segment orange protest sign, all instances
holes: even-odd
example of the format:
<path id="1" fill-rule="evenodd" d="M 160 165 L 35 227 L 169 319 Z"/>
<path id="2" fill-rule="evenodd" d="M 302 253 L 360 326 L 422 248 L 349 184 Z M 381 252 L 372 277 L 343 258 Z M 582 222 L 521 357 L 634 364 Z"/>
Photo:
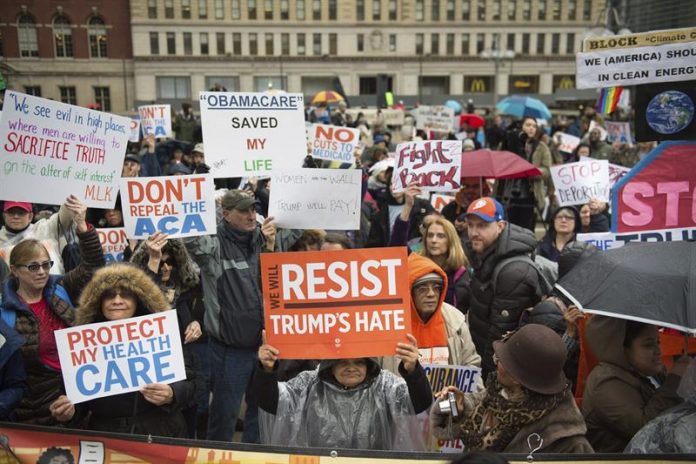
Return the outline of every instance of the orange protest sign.
<path id="1" fill-rule="evenodd" d="M 408 281 L 406 248 L 385 248 L 348 250 L 342 251 L 262 254 L 261 259 L 266 335 L 267 342 L 278 349 L 282 359 L 328 359 L 394 355 L 397 341 L 407 342 L 406 335 L 411 330 L 410 311 L 410 291 Z"/>

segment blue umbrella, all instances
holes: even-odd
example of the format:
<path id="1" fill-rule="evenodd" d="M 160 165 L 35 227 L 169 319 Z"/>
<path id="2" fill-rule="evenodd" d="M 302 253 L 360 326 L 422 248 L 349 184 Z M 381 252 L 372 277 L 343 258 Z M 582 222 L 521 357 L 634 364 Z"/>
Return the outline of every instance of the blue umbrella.
<path id="1" fill-rule="evenodd" d="M 545 104 L 541 101 L 535 98 L 517 95 L 512 95 L 501 100 L 496 106 L 497 110 L 501 113 L 515 116 L 520 118 L 526 116 L 530 116 L 536 118 L 551 120 L 551 113 Z"/>
<path id="2" fill-rule="evenodd" d="M 445 102 L 444 106 L 446 106 L 454 110 L 455 115 L 459 115 L 461 113 L 462 109 L 462 105 L 458 102 L 455 100 L 449 100 Z"/>

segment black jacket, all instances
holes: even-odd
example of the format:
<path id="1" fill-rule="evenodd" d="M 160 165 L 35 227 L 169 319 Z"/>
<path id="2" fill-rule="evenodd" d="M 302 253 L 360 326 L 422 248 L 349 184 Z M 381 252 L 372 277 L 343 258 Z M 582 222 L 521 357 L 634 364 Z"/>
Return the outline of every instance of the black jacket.
<path id="1" fill-rule="evenodd" d="M 397 204 L 388 202 L 380 204 L 380 210 L 371 217 L 370 229 L 368 239 L 365 245 L 366 248 L 381 247 L 387 247 L 390 241 L 391 231 L 389 221 L 389 204 Z M 425 216 L 434 211 L 434 209 L 428 201 L 420 198 L 416 198 L 411 213 L 409 221 L 411 225 L 409 232 L 408 240 L 421 236 L 419 227 Z"/>

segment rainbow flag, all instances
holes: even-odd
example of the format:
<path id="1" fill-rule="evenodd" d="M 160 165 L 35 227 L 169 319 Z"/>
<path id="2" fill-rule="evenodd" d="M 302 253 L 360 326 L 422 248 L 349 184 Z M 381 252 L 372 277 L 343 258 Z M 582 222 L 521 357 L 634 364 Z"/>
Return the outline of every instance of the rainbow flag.
<path id="1" fill-rule="evenodd" d="M 597 112 L 603 114 L 608 114 L 613 113 L 616 109 L 621 95 L 624 87 L 610 87 L 608 88 L 601 88 L 600 95 L 597 101 Z"/>

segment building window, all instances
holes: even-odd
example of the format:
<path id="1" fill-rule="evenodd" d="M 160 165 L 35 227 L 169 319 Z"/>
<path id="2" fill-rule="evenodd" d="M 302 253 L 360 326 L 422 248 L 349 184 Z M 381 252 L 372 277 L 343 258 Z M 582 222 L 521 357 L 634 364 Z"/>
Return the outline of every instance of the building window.
<path id="1" fill-rule="evenodd" d="M 232 38 L 232 40 L 233 54 L 238 56 L 242 54 L 242 34 L 240 33 L 233 33 Z"/>
<path id="2" fill-rule="evenodd" d="M 440 0 L 431 0 L 431 20 L 434 21 L 439 21 L 440 19 Z"/>
<path id="3" fill-rule="evenodd" d="M 337 20 L 337 0 L 329 0 L 328 9 L 329 16 L 329 20 Z"/>
<path id="4" fill-rule="evenodd" d="M 181 0 L 181 14 L 183 19 L 191 19 L 191 0 Z"/>
<path id="5" fill-rule="evenodd" d="M 147 4 L 148 10 L 148 18 L 151 19 L 156 19 L 157 17 L 157 0 L 148 0 Z"/>
<path id="6" fill-rule="evenodd" d="M 357 51 L 359 52 L 363 52 L 364 50 L 364 34 L 357 34 Z"/>
<path id="7" fill-rule="evenodd" d="M 265 54 L 268 56 L 273 56 L 274 54 L 274 42 L 273 33 L 266 33 L 265 36 Z"/>
<path id="8" fill-rule="evenodd" d="M 461 39 L 462 55 L 469 55 L 470 53 L 470 34 L 468 33 L 463 33 Z"/>
<path id="9" fill-rule="evenodd" d="M 455 5 L 454 0 L 447 0 L 446 9 L 447 13 L 447 21 L 454 21 L 455 19 Z"/>
<path id="10" fill-rule="evenodd" d="M 264 18 L 267 20 L 272 20 L 273 18 L 273 0 L 264 0 Z"/>
<path id="11" fill-rule="evenodd" d="M 477 16 L 479 21 L 485 21 L 486 19 L 486 0 L 478 0 L 478 4 L 477 11 L 478 11 Z"/>
<path id="12" fill-rule="evenodd" d="M 569 33 L 567 35 L 566 50 L 566 54 L 570 55 L 575 54 L 575 33 Z"/>
<path id="13" fill-rule="evenodd" d="M 256 0 L 247 0 L 248 15 L 248 19 L 252 20 L 256 20 L 257 18 L 257 7 Z"/>
<path id="14" fill-rule="evenodd" d="M 553 75 L 553 90 L 554 92 L 560 89 L 575 89 L 576 85 L 575 84 L 575 75 Z"/>
<path id="15" fill-rule="evenodd" d="M 199 19 L 207 19 L 207 14 L 208 16 L 207 9 L 207 0 L 198 0 L 198 7 Z"/>
<path id="16" fill-rule="evenodd" d="M 479 55 L 484 51 L 485 43 L 485 34 L 481 33 L 480 33 L 476 35 L 476 51 L 477 55 Z"/>
<path id="17" fill-rule="evenodd" d="M 192 33 L 188 32 L 184 32 L 183 35 L 183 41 L 184 55 L 189 55 L 189 56 L 193 54 L 192 35 Z"/>
<path id="18" fill-rule="evenodd" d="M 77 105 L 76 90 L 75 86 L 59 86 L 60 98 L 60 102 L 73 105 Z"/>
<path id="19" fill-rule="evenodd" d="M 568 19 L 572 21 L 576 20 L 577 10 L 577 0 L 568 0 Z"/>
<path id="20" fill-rule="evenodd" d="M 53 30 L 55 45 L 55 53 L 56 57 L 72 57 L 73 55 L 72 32 L 69 21 L 66 17 L 62 15 L 55 18 L 53 24 Z"/>
<path id="21" fill-rule="evenodd" d="M 397 38 L 396 34 L 390 34 L 389 37 L 389 51 L 392 52 L 396 52 L 397 48 Z"/>
<path id="22" fill-rule="evenodd" d="M 501 18 L 501 0 L 493 0 L 492 17 L 493 20 L 500 20 Z"/>
<path id="23" fill-rule="evenodd" d="M 531 20 L 531 0 L 523 0 L 523 18 L 526 22 L 527 21 Z"/>
<path id="24" fill-rule="evenodd" d="M 279 76 L 254 76 L 254 91 L 258 92 L 262 92 L 271 89 L 287 89 L 287 78 L 284 76 Z"/>
<path id="25" fill-rule="evenodd" d="M 509 78 L 509 89 L 510 93 L 533 94 L 538 93 L 539 87 L 539 75 L 511 75 Z"/>
<path id="26" fill-rule="evenodd" d="M 419 33 L 417 34 L 416 35 L 416 48 L 415 53 L 418 55 L 423 55 L 424 53 L 424 34 L 420 33 Z"/>
<path id="27" fill-rule="evenodd" d="M 372 76 L 368 77 L 359 77 L 359 95 L 376 95 L 377 91 L 377 78 Z"/>
<path id="28" fill-rule="evenodd" d="M 156 77 L 157 95 L 157 100 L 170 99 L 180 99 L 191 100 L 190 78 L 187 76 L 176 76 L 174 77 Z"/>
<path id="29" fill-rule="evenodd" d="M 321 0 L 313 0 L 313 20 L 321 20 Z"/>
<path id="30" fill-rule="evenodd" d="M 200 54 L 203 55 L 208 55 L 209 53 L 209 36 L 207 32 L 203 32 L 205 33 L 200 33 L 199 39 L 200 41 Z"/>
<path id="31" fill-rule="evenodd" d="M 280 9 L 281 19 L 284 20 L 288 20 L 289 18 L 289 0 L 281 0 L 280 3 Z"/>
<path id="32" fill-rule="evenodd" d="M 159 46 L 159 34 L 156 32 L 151 32 L 149 33 L 150 43 L 150 54 L 153 55 L 159 55 L 160 51 Z"/>
<path id="33" fill-rule="evenodd" d="M 530 55 L 530 48 L 531 34 L 529 33 L 523 33 L 522 36 L 522 53 L 526 55 Z"/>
<path id="34" fill-rule="evenodd" d="M 257 33 L 249 33 L 249 54 L 252 55 L 258 55 L 258 38 Z"/>
<path id="35" fill-rule="evenodd" d="M 214 0 L 214 5 L 215 19 L 220 20 L 224 19 L 224 0 Z"/>
<path id="36" fill-rule="evenodd" d="M 517 0 L 508 0 L 507 12 L 507 16 L 508 20 L 513 21 L 514 21 L 516 17 L 517 5 Z"/>
<path id="37" fill-rule="evenodd" d="M 439 54 L 439 34 L 435 33 L 436 34 L 431 34 L 431 54 L 435 55 Z"/>
<path id="38" fill-rule="evenodd" d="M 375 21 L 380 21 L 381 19 L 381 0 L 372 0 L 372 20 Z"/>
<path id="39" fill-rule="evenodd" d="M 493 87 L 493 76 L 464 76 L 464 93 L 486 93 L 492 91 Z"/>
<path id="40" fill-rule="evenodd" d="M 553 0 L 553 20 L 557 21 L 562 19 L 561 18 L 561 0 Z"/>
<path id="41" fill-rule="evenodd" d="M 305 5 L 305 0 L 296 0 L 296 14 L 297 20 L 305 20 L 306 15 L 305 12 L 306 12 Z"/>
<path id="42" fill-rule="evenodd" d="M 389 10 L 389 20 L 393 21 L 397 20 L 398 16 L 398 9 L 397 0 L 389 0 L 388 8 Z"/>
<path id="43" fill-rule="evenodd" d="M 430 96 L 435 95 L 442 95 L 449 94 L 449 86 L 450 88 L 449 76 L 421 76 L 421 91 L 422 95 Z"/>
<path id="44" fill-rule="evenodd" d="M 541 20 L 546 20 L 547 10 L 547 0 L 538 0 L 538 19 Z"/>
<path id="45" fill-rule="evenodd" d="M 543 55 L 545 52 L 545 34 L 541 33 L 543 34 L 537 34 L 537 42 L 536 53 L 539 55 Z"/>
<path id="46" fill-rule="evenodd" d="M 88 31 L 90 50 L 90 56 L 92 57 L 107 58 L 107 30 L 104 22 L 99 16 L 94 16 L 89 20 Z"/>
<path id="47" fill-rule="evenodd" d="M 18 38 L 20 54 L 21 57 L 38 57 L 38 43 L 35 19 L 27 14 L 23 14 L 18 21 Z"/>
<path id="48" fill-rule="evenodd" d="M 175 33 L 173 32 L 167 32 L 166 34 L 167 54 L 170 55 L 175 55 L 176 53 L 176 40 Z"/>
<path id="49" fill-rule="evenodd" d="M 41 86 L 24 86 L 24 94 L 40 97 L 42 96 L 41 90 Z"/>
<path id="50" fill-rule="evenodd" d="M 306 43 L 305 34 L 300 32 L 297 36 L 297 54 L 300 55 L 305 55 L 306 53 Z"/>
<path id="51" fill-rule="evenodd" d="M 217 54 L 220 55 L 225 55 L 226 53 L 225 37 L 225 33 L 221 33 L 220 32 L 216 33 L 216 46 Z"/>
<path id="52" fill-rule="evenodd" d="M 164 2 L 165 18 L 169 19 L 173 19 L 174 17 L 174 7 L 173 0 L 164 0 Z"/>
<path id="53" fill-rule="evenodd" d="M 554 55 L 558 55 L 560 52 L 560 33 L 553 33 L 552 36 L 551 53 Z"/>
<path id="54" fill-rule="evenodd" d="M 315 34 L 317 33 L 313 34 L 313 55 L 318 56 L 322 54 L 322 45 L 321 34 Z"/>
<path id="55" fill-rule="evenodd" d="M 516 41 L 516 34 L 514 33 L 508 33 L 507 36 L 507 50 L 511 51 L 515 51 Z"/>
<path id="56" fill-rule="evenodd" d="M 281 55 L 289 55 L 290 53 L 290 34 L 288 33 L 282 33 L 281 36 Z"/>
<path id="57" fill-rule="evenodd" d="M 205 76 L 205 88 L 210 89 L 214 88 L 221 89 L 226 89 L 222 91 L 235 92 L 239 91 L 239 76 Z"/>
<path id="58" fill-rule="evenodd" d="M 453 33 L 448 33 L 446 37 L 446 54 L 448 55 L 452 55 L 454 54 L 454 50 L 455 36 Z"/>
<path id="59" fill-rule="evenodd" d="M 99 106 L 100 110 L 106 112 L 111 112 L 110 87 L 100 86 L 94 86 L 94 93 L 95 101 Z"/>
<path id="60" fill-rule="evenodd" d="M 241 19 L 241 13 L 240 0 L 232 0 L 231 5 L 231 15 L 233 20 L 237 20 Z"/>
<path id="61" fill-rule="evenodd" d="M 364 21 L 365 19 L 365 0 L 357 0 L 356 3 L 356 20 L 360 21 Z"/>
<path id="62" fill-rule="evenodd" d="M 329 54 L 334 56 L 337 55 L 337 34 L 335 33 L 330 33 L 329 36 Z"/>
<path id="63" fill-rule="evenodd" d="M 591 20 L 592 6 L 592 0 L 584 0 L 583 3 L 583 20 L 587 21 Z"/>
<path id="64" fill-rule="evenodd" d="M 415 0 L 415 17 L 416 21 L 423 21 L 424 19 L 424 0 Z"/>
<path id="65" fill-rule="evenodd" d="M 471 0 L 462 0 L 461 6 L 462 8 L 462 20 L 464 20 L 469 21 L 471 16 Z"/>

